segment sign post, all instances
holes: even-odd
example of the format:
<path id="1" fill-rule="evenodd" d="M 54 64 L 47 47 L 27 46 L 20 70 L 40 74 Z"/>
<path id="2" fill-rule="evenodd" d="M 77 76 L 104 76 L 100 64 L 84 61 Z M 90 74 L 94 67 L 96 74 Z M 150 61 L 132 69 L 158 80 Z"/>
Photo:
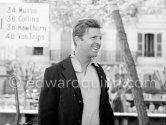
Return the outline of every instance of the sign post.
<path id="1" fill-rule="evenodd" d="M 7 4 L 3 3 L 1 4 L 0 5 L 0 44 L 8 44 L 18 46 L 30 46 L 47 47 L 48 45 L 49 22 L 49 4 L 43 3 L 34 4 L 30 3 L 14 4 Z"/>
<path id="2" fill-rule="evenodd" d="M 49 4 L 43 3 L 33 4 L 35 3 L 25 3 L 17 4 L 19 3 L 14 4 L 0 3 L 0 46 L 6 45 L 15 46 L 28 46 L 32 47 L 36 46 L 41 47 L 48 47 L 49 21 Z M 17 76 L 4 75 L 0 75 L 0 77 L 8 77 L 13 78 L 14 85 L 15 85 L 14 89 L 15 91 L 16 113 L 16 118 L 15 125 L 19 125 L 20 114 L 19 103 L 18 93 L 17 86 L 17 79 L 16 81 Z"/>

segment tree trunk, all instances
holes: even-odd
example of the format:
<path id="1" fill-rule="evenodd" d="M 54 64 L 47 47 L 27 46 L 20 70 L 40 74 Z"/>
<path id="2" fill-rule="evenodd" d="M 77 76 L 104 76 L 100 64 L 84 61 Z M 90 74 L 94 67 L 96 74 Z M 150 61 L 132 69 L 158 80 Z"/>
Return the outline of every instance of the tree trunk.
<path id="1" fill-rule="evenodd" d="M 149 125 L 151 124 L 149 119 L 147 115 L 146 106 L 144 103 L 144 100 L 141 87 L 140 86 L 139 88 L 140 84 L 136 70 L 135 64 L 133 59 L 131 53 L 128 43 L 126 35 L 123 24 L 119 11 L 118 7 L 117 9 L 112 10 L 113 21 L 114 20 L 117 31 L 117 33 L 118 41 L 120 42 L 120 46 L 122 54 L 123 54 L 124 60 L 127 66 L 127 68 L 130 78 L 132 85 L 132 93 L 134 96 L 134 103 L 136 107 L 138 115 L 139 124 L 142 125 Z M 117 6 L 114 2 L 113 6 Z"/>
<path id="2" fill-rule="evenodd" d="M 26 96 L 26 89 L 23 89 L 23 105 L 24 109 L 27 109 L 27 104 L 26 106 L 27 101 Z"/>

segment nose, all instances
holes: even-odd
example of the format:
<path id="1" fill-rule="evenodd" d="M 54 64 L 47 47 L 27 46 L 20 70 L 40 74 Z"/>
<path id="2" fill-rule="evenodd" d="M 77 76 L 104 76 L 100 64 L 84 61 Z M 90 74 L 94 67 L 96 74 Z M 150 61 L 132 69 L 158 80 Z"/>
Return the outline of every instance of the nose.
<path id="1" fill-rule="evenodd" d="M 95 41 L 96 43 L 101 44 L 101 37 L 97 37 Z"/>

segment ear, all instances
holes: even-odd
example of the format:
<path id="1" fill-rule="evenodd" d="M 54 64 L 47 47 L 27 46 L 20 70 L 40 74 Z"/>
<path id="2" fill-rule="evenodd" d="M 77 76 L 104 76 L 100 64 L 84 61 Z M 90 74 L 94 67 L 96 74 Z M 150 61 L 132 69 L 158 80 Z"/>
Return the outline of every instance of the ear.
<path id="1" fill-rule="evenodd" d="M 81 44 L 81 39 L 77 36 L 75 36 L 75 41 L 77 46 Z"/>

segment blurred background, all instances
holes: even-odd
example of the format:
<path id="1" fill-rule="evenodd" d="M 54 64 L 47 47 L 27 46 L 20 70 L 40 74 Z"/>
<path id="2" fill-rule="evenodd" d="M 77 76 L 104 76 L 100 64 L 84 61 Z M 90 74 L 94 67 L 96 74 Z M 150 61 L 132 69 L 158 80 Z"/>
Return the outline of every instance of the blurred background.
<path id="1" fill-rule="evenodd" d="M 27 122 L 28 124 L 35 125 L 37 124 L 38 102 L 40 90 L 42 86 L 43 74 L 46 67 L 51 66 L 70 55 L 70 54 L 74 49 L 74 45 L 72 39 L 72 29 L 74 25 L 79 19 L 88 18 L 96 18 L 102 25 L 102 30 L 103 38 L 101 51 L 96 59 L 103 67 L 107 77 L 109 89 L 110 102 L 114 111 L 116 125 L 134 125 L 138 124 L 136 107 L 134 106 L 133 97 L 129 83 L 130 78 L 124 62 L 116 32 L 115 23 L 112 18 L 112 9 L 109 0 L 0 0 L 0 84 L 0 125 L 14 125 L 16 108 L 13 82 L 11 78 L 2 77 L 2 75 L 16 75 L 17 79 L 21 117 L 20 122 Z M 166 125 L 166 43 L 166 0 L 117 0 L 118 5 L 127 37 L 129 46 L 134 60 L 143 92 L 144 99 L 150 119 L 154 124 L 152 125 Z"/>

